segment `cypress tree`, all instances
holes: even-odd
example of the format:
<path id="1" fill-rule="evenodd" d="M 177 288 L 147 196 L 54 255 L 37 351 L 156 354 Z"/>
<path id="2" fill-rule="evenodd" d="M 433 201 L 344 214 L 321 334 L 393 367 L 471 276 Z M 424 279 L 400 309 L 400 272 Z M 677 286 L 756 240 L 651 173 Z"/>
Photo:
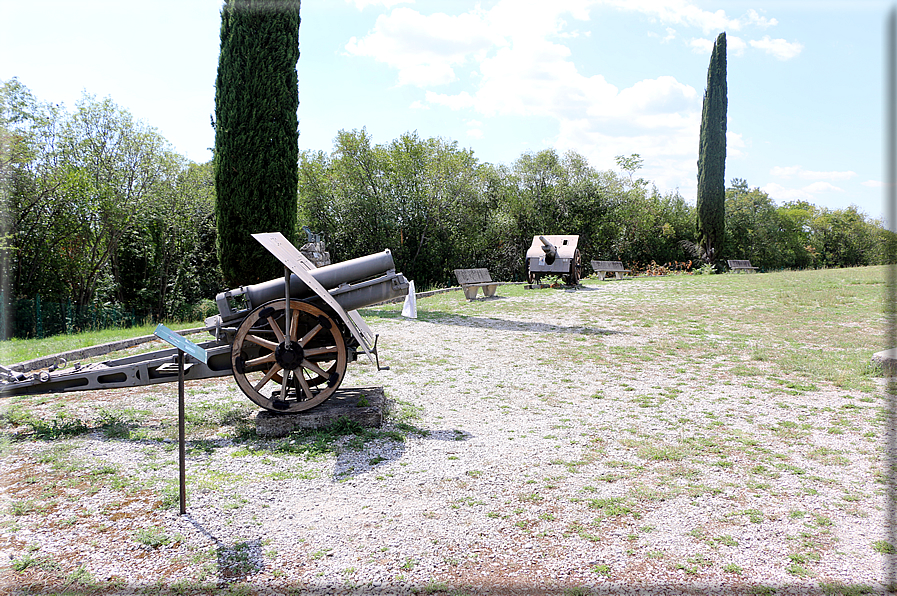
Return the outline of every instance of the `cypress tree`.
<path id="1" fill-rule="evenodd" d="M 726 36 L 724 31 L 716 39 L 711 56 L 703 102 L 699 149 L 697 196 L 697 236 L 702 258 L 708 263 L 713 263 L 721 254 L 725 233 L 725 181 L 727 94 Z"/>
<path id="2" fill-rule="evenodd" d="M 299 55 L 300 0 L 226 0 L 221 12 L 220 51 L 216 83 L 214 176 L 215 180 L 219 262 L 226 281 L 231 287 L 262 281 L 283 275 L 282 265 L 251 237 L 252 233 L 278 231 L 295 244 L 297 232 L 298 136 L 298 80 L 296 67 Z"/>

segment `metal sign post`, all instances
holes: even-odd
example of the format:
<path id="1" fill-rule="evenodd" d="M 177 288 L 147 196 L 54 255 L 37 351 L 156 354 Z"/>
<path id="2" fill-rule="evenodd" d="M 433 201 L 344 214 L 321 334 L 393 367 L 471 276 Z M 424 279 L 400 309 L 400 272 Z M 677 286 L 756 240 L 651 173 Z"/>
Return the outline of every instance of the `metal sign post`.
<path id="1" fill-rule="evenodd" d="M 160 323 L 154 331 L 155 335 L 178 349 L 177 357 L 178 367 L 178 419 L 179 463 L 179 493 L 180 515 L 186 514 L 186 494 L 185 433 L 185 402 L 184 379 L 184 366 L 186 358 L 185 353 L 202 362 L 207 363 L 207 353 L 205 349 L 191 342 Z"/>

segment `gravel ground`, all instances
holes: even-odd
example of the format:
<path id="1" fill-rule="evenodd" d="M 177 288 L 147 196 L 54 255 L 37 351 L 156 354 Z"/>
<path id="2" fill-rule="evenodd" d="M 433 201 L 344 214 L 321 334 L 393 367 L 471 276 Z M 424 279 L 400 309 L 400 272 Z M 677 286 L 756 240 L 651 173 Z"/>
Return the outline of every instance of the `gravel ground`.
<path id="1" fill-rule="evenodd" d="M 540 313 L 523 307 L 526 297 L 500 297 L 471 304 L 471 315 L 431 316 L 412 321 L 387 315 L 368 317 L 392 370 L 377 372 L 364 361 L 350 365 L 344 387 L 383 386 L 391 405 L 390 421 L 361 448 L 344 436 L 337 452 L 311 457 L 285 449 L 283 441 L 241 440 L 233 427 L 192 426 L 188 470 L 188 514 L 180 517 L 170 495 L 176 476 L 176 385 L 37 398 L 17 402 L 49 416 L 62 404 L 73 416 L 91 421 L 103 412 L 143 412 L 139 431 L 120 439 L 99 431 L 47 442 L 23 437 L 5 445 L 0 483 L 0 591 L 7 593 L 227 593 L 642 594 L 823 594 L 883 592 L 887 564 L 886 506 L 881 475 L 883 387 L 873 393 L 822 385 L 787 391 L 763 374 L 746 377 L 733 369 L 745 357 L 729 353 L 698 360 L 662 328 L 613 316 L 613 304 L 630 300 L 625 285 L 651 282 L 632 280 L 572 291 L 542 290 L 545 309 Z M 188 403 L 229 405 L 230 424 L 253 413 L 230 378 L 189 383 Z M 668 346 L 664 357 L 656 357 L 656 346 Z"/>

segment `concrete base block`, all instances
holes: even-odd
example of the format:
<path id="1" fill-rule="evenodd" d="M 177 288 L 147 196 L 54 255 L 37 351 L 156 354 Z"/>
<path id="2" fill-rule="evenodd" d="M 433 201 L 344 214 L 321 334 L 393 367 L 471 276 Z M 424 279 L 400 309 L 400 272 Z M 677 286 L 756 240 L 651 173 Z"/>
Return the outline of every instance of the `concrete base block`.
<path id="1" fill-rule="evenodd" d="M 382 423 L 386 407 L 385 395 L 382 387 L 365 387 L 361 388 L 340 388 L 328 399 L 319 405 L 306 411 L 295 413 L 279 413 L 263 410 L 256 415 L 256 433 L 263 437 L 282 437 L 297 429 L 318 429 L 325 428 L 342 416 L 365 427 L 379 427 Z"/>
<path id="2" fill-rule="evenodd" d="M 871 359 L 873 363 L 879 365 L 886 376 L 893 376 L 897 375 L 897 348 L 894 348 L 874 353 Z"/>

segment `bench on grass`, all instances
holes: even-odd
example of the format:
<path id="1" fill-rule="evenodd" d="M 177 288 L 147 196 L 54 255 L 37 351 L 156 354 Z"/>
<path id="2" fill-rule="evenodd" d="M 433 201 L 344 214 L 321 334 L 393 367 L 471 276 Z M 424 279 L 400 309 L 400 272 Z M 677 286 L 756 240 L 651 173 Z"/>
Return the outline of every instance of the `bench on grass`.
<path id="1" fill-rule="evenodd" d="M 741 271 L 753 272 L 758 270 L 760 268 L 752 266 L 749 260 L 727 260 L 728 266 L 731 270 L 736 272 Z"/>
<path id="2" fill-rule="evenodd" d="M 595 272 L 598 274 L 599 280 L 604 280 L 606 275 L 609 273 L 613 273 L 616 279 L 622 279 L 624 273 L 629 273 L 632 271 L 627 269 L 625 270 L 621 261 L 602 261 L 592 260 L 591 265 Z"/>
<path id="3" fill-rule="evenodd" d="M 479 288 L 483 288 L 483 293 L 485 297 L 493 297 L 499 284 L 493 281 L 487 269 L 485 268 L 476 268 L 474 269 L 455 269 L 454 273 L 465 294 L 466 300 L 473 300 L 476 298 Z"/>

